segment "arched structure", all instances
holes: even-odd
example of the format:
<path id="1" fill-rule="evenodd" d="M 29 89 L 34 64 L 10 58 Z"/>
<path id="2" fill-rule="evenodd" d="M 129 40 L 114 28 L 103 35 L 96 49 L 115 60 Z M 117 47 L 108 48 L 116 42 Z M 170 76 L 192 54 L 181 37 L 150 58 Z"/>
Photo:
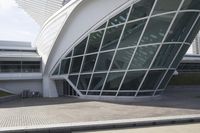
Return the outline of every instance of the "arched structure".
<path id="1" fill-rule="evenodd" d="M 43 82 L 44 96 L 52 97 L 57 96 L 60 92 L 71 95 L 75 95 L 84 98 L 133 98 L 145 96 L 153 96 L 161 94 L 177 67 L 183 57 L 200 29 L 200 0 L 123 0 L 73 0 L 65 6 L 50 18 L 45 24 L 35 43 L 36 43 L 39 53 L 43 58 Z"/>

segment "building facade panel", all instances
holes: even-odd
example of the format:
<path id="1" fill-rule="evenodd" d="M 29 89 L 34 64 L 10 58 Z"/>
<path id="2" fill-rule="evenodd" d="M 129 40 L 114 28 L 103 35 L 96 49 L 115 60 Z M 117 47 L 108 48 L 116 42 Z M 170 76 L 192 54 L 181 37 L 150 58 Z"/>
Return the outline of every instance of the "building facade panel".
<path id="1" fill-rule="evenodd" d="M 65 76 L 70 83 L 72 88 L 78 93 L 80 97 L 88 97 L 93 96 L 105 98 L 108 97 L 125 97 L 129 98 L 151 96 L 159 95 L 165 88 L 173 73 L 186 52 L 195 36 L 200 27 L 199 24 L 199 16 L 200 8 L 196 4 L 200 4 L 199 0 L 195 5 L 193 1 L 187 0 L 171 0 L 167 1 L 161 0 L 141 0 L 139 1 L 134 1 L 130 4 L 120 11 L 116 11 L 115 15 L 111 15 L 107 21 L 102 22 L 101 26 L 96 27 L 96 29 L 90 32 L 87 37 L 83 38 L 81 42 L 75 45 L 69 50 L 66 53 L 57 64 L 52 71 L 52 77 L 60 77 Z M 165 5 L 164 11 L 159 8 Z"/>

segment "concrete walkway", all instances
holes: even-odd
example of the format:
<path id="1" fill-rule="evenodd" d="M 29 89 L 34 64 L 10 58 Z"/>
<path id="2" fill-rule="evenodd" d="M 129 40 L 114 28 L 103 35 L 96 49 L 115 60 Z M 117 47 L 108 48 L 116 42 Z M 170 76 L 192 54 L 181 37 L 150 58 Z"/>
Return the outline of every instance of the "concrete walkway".
<path id="1" fill-rule="evenodd" d="M 183 115 L 200 114 L 200 89 L 195 87 L 189 88 L 175 88 L 167 90 L 163 97 L 154 99 L 148 99 L 143 101 L 131 102 L 121 103 L 84 100 L 73 98 L 66 98 L 44 99 L 41 98 L 37 99 L 20 99 L 15 101 L 3 103 L 0 104 L 0 128 L 20 127 L 35 126 L 54 124 L 71 123 L 89 122 L 98 121 L 112 120 L 129 119 L 144 118 L 153 117 L 172 116 Z"/>

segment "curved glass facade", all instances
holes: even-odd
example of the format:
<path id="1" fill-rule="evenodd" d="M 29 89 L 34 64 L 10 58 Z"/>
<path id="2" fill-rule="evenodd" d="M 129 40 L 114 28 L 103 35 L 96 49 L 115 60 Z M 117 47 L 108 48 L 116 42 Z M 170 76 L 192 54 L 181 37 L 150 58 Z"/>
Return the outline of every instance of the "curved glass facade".
<path id="1" fill-rule="evenodd" d="M 94 31 L 90 33 L 87 37 L 78 44 L 70 51 L 65 56 L 55 68 L 52 75 L 66 75 L 73 85 L 82 95 L 92 96 L 131 97 L 150 96 L 159 95 L 163 91 L 182 58 L 185 54 L 195 36 L 200 28 L 200 1 L 198 0 L 148 0 L 143 0 L 131 5 L 105 22 Z"/>

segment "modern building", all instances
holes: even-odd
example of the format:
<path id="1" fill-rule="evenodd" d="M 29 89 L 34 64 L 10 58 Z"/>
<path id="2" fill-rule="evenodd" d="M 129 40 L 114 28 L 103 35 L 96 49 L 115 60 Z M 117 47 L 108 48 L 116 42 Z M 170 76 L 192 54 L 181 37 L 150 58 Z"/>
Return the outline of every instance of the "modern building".
<path id="1" fill-rule="evenodd" d="M 41 57 L 36 53 L 36 49 L 31 47 L 31 43 L 26 42 L 0 41 L 0 90 L 4 90 L 10 92 L 10 93 L 19 94 L 24 90 L 28 90 L 37 91 L 41 93 L 42 93 L 42 82 L 41 61 Z"/>
<path id="2" fill-rule="evenodd" d="M 72 0 L 46 20 L 41 29 L 35 42 L 38 54 L 42 57 L 42 84 L 43 96 L 48 97 L 55 97 L 65 95 L 76 96 L 81 98 L 104 99 L 131 98 L 155 96 L 160 94 L 164 91 L 167 84 L 185 54 L 196 36 L 200 28 L 200 0 L 106 0 Z"/>

